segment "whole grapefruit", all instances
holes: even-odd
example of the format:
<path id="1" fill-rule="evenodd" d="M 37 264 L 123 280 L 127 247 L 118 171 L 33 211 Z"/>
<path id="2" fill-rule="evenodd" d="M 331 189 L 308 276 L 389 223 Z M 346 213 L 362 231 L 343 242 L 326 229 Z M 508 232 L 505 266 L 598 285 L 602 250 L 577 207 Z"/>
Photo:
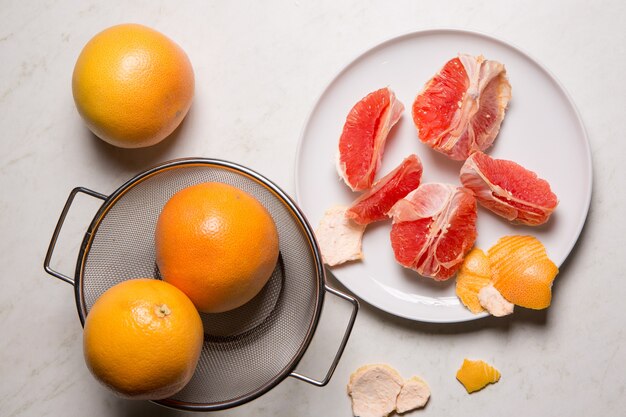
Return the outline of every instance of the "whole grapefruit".
<path id="1" fill-rule="evenodd" d="M 173 195 L 163 208 L 157 222 L 155 236 L 157 265 L 164 280 L 176 286 L 184 292 L 201 312 L 214 313 L 227 311 L 245 304 L 258 294 L 269 279 L 276 265 L 279 252 L 278 233 L 272 217 L 262 204 L 249 194 L 235 187 L 219 182 L 199 183 L 185 188 Z"/>
<path id="2" fill-rule="evenodd" d="M 158 143 L 171 134 L 185 117 L 191 105 L 194 92 L 194 73 L 191 63 L 184 51 L 168 37 L 150 28 L 137 24 L 122 24 L 107 29 L 97 34 L 85 45 L 76 62 L 72 79 L 72 90 L 77 109 L 91 131 L 101 139 L 113 145 L 124 148 L 138 148 L 150 146 Z"/>
<path id="3" fill-rule="evenodd" d="M 110 288 L 97 299 L 86 318 L 83 339 L 84 356 L 88 367 L 96 379 L 119 395 L 126 398 L 155 400 L 170 397 L 182 389 L 193 376 L 203 344 L 203 326 L 199 314 L 188 297 L 174 286 L 159 280 L 144 278 L 124 281 Z"/>

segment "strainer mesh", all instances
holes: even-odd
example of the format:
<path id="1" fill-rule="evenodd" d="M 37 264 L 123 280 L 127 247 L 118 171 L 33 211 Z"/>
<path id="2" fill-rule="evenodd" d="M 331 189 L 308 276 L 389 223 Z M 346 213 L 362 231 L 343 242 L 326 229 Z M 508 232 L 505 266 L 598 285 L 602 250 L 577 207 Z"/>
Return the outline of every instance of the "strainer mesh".
<path id="1" fill-rule="evenodd" d="M 281 255 L 273 276 L 260 294 L 248 304 L 232 312 L 215 315 L 203 315 L 205 338 L 201 357 L 193 380 L 172 399 L 183 404 L 202 405 L 229 402 L 243 398 L 267 385 L 283 373 L 303 346 L 315 318 L 320 288 L 320 280 L 311 246 L 300 222 L 282 200 L 260 181 L 236 170 L 213 164 L 182 164 L 161 170 L 128 187 L 103 215 L 85 252 L 79 290 L 83 311 L 88 312 L 97 298 L 110 287 L 124 280 L 142 277 L 158 277 L 155 261 L 154 232 L 157 219 L 163 206 L 173 194 L 184 188 L 198 183 L 214 181 L 230 184 L 251 194 L 270 212 L 278 229 Z"/>

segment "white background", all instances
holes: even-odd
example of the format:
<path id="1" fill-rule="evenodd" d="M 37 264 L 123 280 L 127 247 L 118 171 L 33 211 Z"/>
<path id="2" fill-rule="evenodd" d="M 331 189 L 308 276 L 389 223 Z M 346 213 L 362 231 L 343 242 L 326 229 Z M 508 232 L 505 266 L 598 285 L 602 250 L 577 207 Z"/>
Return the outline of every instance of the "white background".
<path id="1" fill-rule="evenodd" d="M 589 134 L 594 161 L 594 191 L 589 218 L 580 240 L 556 280 L 552 306 L 545 312 L 518 311 L 511 317 L 451 325 L 429 325 L 397 318 L 363 305 L 350 341 L 330 385 L 320 389 L 290 378 L 264 396 L 244 406 L 215 415 L 238 416 L 351 416 L 350 403 L 344 389 L 350 373 L 364 363 L 387 362 L 407 377 L 416 374 L 428 381 L 433 393 L 427 408 L 410 415 L 570 415 L 620 415 L 626 406 L 624 387 L 626 360 L 624 325 L 626 282 L 623 276 L 626 236 L 623 189 L 626 121 L 624 114 L 626 59 L 626 4 L 620 1 L 390 1 L 139 2 L 0 1 L 0 266 L 0 416 L 165 416 L 184 415 L 146 402 L 131 402 L 114 397 L 93 379 L 83 363 L 81 332 L 71 287 L 47 275 L 41 265 L 54 226 L 69 191 L 78 184 L 108 194 L 136 173 L 165 160 L 187 156 L 215 157 L 235 161 L 263 173 L 292 195 L 295 191 L 294 170 L 297 141 L 307 114 L 330 79 L 355 55 L 384 40 L 409 31 L 445 27 L 475 30 L 509 41 L 540 61 L 561 81 L 577 105 Z M 180 129 L 161 145 L 138 151 L 118 150 L 94 138 L 84 126 L 73 105 L 70 83 L 73 65 L 83 45 L 99 30 L 123 22 L 143 23 L 165 33 L 183 47 L 193 63 L 196 75 L 196 95 L 192 109 Z M 329 298 L 316 337 L 298 370 L 320 377 L 329 362 L 345 322 L 348 307 Z M 55 254 L 54 268 L 71 275 L 83 232 L 98 205 L 90 198 L 80 198 L 75 203 Z M 502 372 L 501 382 L 470 396 L 454 378 L 463 357 L 487 359 Z"/>

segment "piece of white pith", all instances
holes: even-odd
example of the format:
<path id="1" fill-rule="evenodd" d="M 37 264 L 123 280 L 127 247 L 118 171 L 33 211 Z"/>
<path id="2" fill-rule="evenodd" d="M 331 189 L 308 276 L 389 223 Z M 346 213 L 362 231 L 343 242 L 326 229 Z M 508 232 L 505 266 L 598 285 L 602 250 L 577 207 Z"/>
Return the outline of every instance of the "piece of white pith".
<path id="1" fill-rule="evenodd" d="M 481 306 L 494 316 L 499 317 L 505 316 L 513 313 L 514 305 L 505 299 L 497 289 L 492 285 L 488 285 L 482 288 L 481 288 L 478 294 L 478 298 Z"/>
<path id="2" fill-rule="evenodd" d="M 358 368 L 350 377 L 347 390 L 352 399 L 353 415 L 360 417 L 385 417 L 394 411 L 401 413 L 424 407 L 430 398 L 430 389 L 427 383 L 416 375 L 405 381 L 395 369 L 385 364 L 370 364 Z"/>
<path id="3" fill-rule="evenodd" d="M 365 225 L 360 225 L 345 217 L 347 206 L 334 206 L 326 211 L 315 232 L 316 238 L 321 250 L 324 263 L 330 266 L 338 265 L 350 261 L 358 260 L 362 259 L 362 239 L 365 228 Z"/>
<path id="4" fill-rule="evenodd" d="M 366 365 L 356 370 L 350 377 L 347 389 L 352 399 L 352 407 L 354 415 L 360 417 L 385 417 L 396 409 L 396 400 L 404 383 L 403 379 L 397 371 L 389 366 L 381 364 L 373 364 L 371 365 Z"/>
<path id="5" fill-rule="evenodd" d="M 401 413 L 424 407 L 430 398 L 430 389 L 426 382 L 414 375 L 411 379 L 406 380 L 396 400 L 396 412 Z"/>

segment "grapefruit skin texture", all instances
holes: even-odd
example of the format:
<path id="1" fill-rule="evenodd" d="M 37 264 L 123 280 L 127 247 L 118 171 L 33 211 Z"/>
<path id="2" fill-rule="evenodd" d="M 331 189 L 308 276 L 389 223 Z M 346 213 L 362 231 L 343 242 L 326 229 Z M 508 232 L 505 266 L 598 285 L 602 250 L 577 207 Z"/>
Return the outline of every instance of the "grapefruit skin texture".
<path id="1" fill-rule="evenodd" d="M 533 172 L 512 161 L 500 159 L 495 159 L 481 152 L 475 152 L 465 162 L 460 173 L 460 179 L 463 185 L 473 191 L 479 203 L 496 214 L 512 222 L 534 226 L 546 223 L 558 204 L 558 198 L 552 191 L 548 182 L 540 178 Z"/>
<path id="2" fill-rule="evenodd" d="M 182 121 L 190 108 L 194 92 L 194 74 L 192 66 L 185 52 L 174 42 L 159 32 L 139 24 L 122 24 L 107 29 L 97 34 L 85 45 L 76 62 L 72 79 L 72 88 L 74 100 L 79 113 L 91 131 L 101 139 L 115 146 L 125 148 L 140 148 L 157 144 L 171 134 Z"/>
<path id="3" fill-rule="evenodd" d="M 147 278 L 124 281 L 108 289 L 94 304 L 86 318 L 83 337 L 83 347 L 86 364 L 96 379 L 121 397 L 132 399 L 157 400 L 172 396 L 182 389 L 193 376 L 203 345 L 203 326 L 200 316 L 188 297 L 175 287 L 162 281 Z"/>
<path id="4" fill-rule="evenodd" d="M 389 88 L 382 88 L 369 94 L 353 106 L 347 117 L 339 140 L 338 151 L 337 170 L 340 176 L 353 191 L 359 191 L 368 189 L 372 186 L 376 173 L 380 166 L 387 137 L 390 130 L 399 120 L 404 109 L 403 105 Z"/>
<path id="5" fill-rule="evenodd" d="M 396 202 L 418 187 L 420 183 L 423 170 L 423 167 L 417 155 L 413 154 L 408 157 L 397 167 L 384 177 L 377 181 L 370 190 L 361 195 L 351 206 L 346 212 L 346 216 L 359 224 L 364 225 L 374 222 L 387 219 L 387 213 Z"/>
<path id="6" fill-rule="evenodd" d="M 557 266 L 548 258 L 545 248 L 539 240 L 531 236 L 516 236 L 504 236 L 488 251 L 488 255 L 493 276 L 493 285 L 502 295 L 506 299 L 513 304 L 532 309 L 545 309 L 551 305 L 551 289 L 554 280 L 559 271 Z"/>
<path id="7" fill-rule="evenodd" d="M 178 287 L 191 299 L 199 311 L 209 313 L 224 312 L 241 306 L 256 296 L 270 278 L 278 260 L 279 250 L 278 232 L 270 214 L 254 197 L 239 189 L 223 183 L 212 182 L 198 184 L 179 191 L 166 203 L 157 221 L 155 236 L 157 265 L 164 280 Z"/>
<path id="8" fill-rule="evenodd" d="M 482 288 L 491 284 L 492 279 L 489 259 L 485 253 L 479 248 L 474 248 L 467 254 L 457 275 L 455 292 L 461 301 L 472 313 L 477 314 L 485 310 L 483 309 L 478 298 L 478 294 Z"/>
<path id="9" fill-rule="evenodd" d="M 465 188 L 448 184 L 428 183 L 422 185 L 397 202 L 388 213 L 393 220 L 390 237 L 395 257 L 398 263 L 417 272 L 421 275 L 439 281 L 450 279 L 461 266 L 465 255 L 471 250 L 476 238 L 476 202 L 471 192 Z"/>
<path id="10" fill-rule="evenodd" d="M 501 376 L 500 372 L 496 368 L 481 360 L 473 360 L 465 359 L 461 367 L 457 372 L 456 377 L 463 385 L 468 393 L 469 394 L 482 389 L 488 385 L 493 384 L 498 382 Z"/>

